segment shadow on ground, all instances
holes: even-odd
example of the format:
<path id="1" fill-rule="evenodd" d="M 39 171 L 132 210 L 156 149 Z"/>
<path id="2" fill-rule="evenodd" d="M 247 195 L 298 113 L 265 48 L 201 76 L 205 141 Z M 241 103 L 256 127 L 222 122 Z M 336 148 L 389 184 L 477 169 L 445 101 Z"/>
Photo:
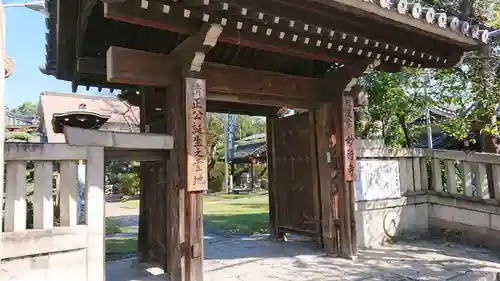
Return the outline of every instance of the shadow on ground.
<path id="1" fill-rule="evenodd" d="M 392 280 L 396 281 L 409 280 L 452 280 L 478 270 L 486 268 L 490 271 L 500 271 L 499 259 L 492 253 L 483 249 L 470 248 L 455 244 L 443 243 L 436 241 L 423 241 L 403 242 L 360 251 L 356 261 L 352 261 L 327 255 L 312 242 L 294 241 L 275 243 L 262 238 L 252 240 L 248 237 L 218 242 L 205 244 L 206 253 L 205 257 L 206 261 L 205 270 L 208 280 L 226 280 L 237 276 L 238 280 L 244 281 L 261 280 L 291 280 L 292 275 L 294 280 Z M 478 279 L 463 279 L 467 280 L 480 280 Z"/>

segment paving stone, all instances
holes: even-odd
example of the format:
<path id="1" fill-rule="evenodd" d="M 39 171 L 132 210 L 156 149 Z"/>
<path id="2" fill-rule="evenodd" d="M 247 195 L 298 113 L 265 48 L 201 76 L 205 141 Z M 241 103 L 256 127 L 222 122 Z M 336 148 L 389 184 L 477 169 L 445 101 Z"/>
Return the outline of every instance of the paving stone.
<path id="1" fill-rule="evenodd" d="M 355 262 L 349 260 L 328 256 L 309 240 L 290 236 L 287 242 L 272 242 L 266 236 L 252 237 L 226 237 L 207 231 L 204 236 L 205 242 L 204 281 L 332 281 L 341 280 L 364 281 L 462 281 L 500 281 L 496 279 L 496 271 L 500 271 L 500 260 L 488 250 L 472 248 L 456 244 L 436 241 L 415 241 L 382 246 L 366 250 L 361 250 Z M 126 281 L 165 280 L 165 276 L 153 276 L 142 268 L 135 267 L 133 261 L 107 263 L 107 281 Z M 128 211 L 123 219 L 133 232 L 137 228 L 138 216 Z M 109 215 L 119 215 L 119 210 L 111 209 Z"/>
<path id="2" fill-rule="evenodd" d="M 459 276 L 449 279 L 446 280 L 450 281 L 496 281 L 500 280 L 498 272 L 490 272 L 472 271 L 474 272 L 469 272 Z"/>

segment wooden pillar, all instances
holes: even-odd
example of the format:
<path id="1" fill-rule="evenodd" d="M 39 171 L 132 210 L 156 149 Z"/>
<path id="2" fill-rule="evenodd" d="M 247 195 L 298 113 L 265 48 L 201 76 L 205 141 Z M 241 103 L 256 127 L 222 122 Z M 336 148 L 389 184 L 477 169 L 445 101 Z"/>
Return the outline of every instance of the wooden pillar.
<path id="1" fill-rule="evenodd" d="M 323 244 L 326 251 L 330 253 L 337 253 L 343 257 L 352 258 L 356 253 L 357 249 L 354 216 L 355 204 L 354 182 L 352 178 L 346 176 L 346 171 L 347 164 L 354 165 L 355 170 L 355 155 L 352 155 L 352 146 L 350 150 L 346 149 L 346 137 L 352 137 L 347 135 L 344 124 L 345 124 L 343 114 L 349 109 L 353 115 L 352 108 L 346 108 L 341 95 L 336 95 L 334 100 L 329 103 L 323 105 L 317 110 L 316 115 L 317 123 L 316 128 L 318 152 L 318 165 L 320 185 L 321 211 Z"/>
<path id="2" fill-rule="evenodd" d="M 338 229 L 338 191 L 341 185 L 339 181 L 339 173 L 341 165 L 339 162 L 339 156 L 333 148 L 335 137 L 333 124 L 335 123 L 333 111 L 333 105 L 331 103 L 320 106 L 316 113 L 316 137 L 318 153 L 318 167 L 321 203 L 320 210 L 322 241 L 323 247 L 327 253 L 336 254 L 339 252 Z"/>
<path id="3" fill-rule="evenodd" d="M 193 135 L 187 133 L 188 122 L 186 96 L 189 85 L 193 80 L 179 78 L 178 82 L 171 85 L 166 92 L 165 119 L 167 132 L 174 137 L 174 146 L 166 165 L 167 212 L 168 216 L 167 242 L 168 266 L 172 281 L 203 281 L 203 190 L 192 189 L 195 175 L 191 166 L 188 166 L 189 158 L 194 155 L 187 143 L 193 141 Z M 204 122 L 205 111 L 203 109 L 201 118 Z M 194 181 L 199 184 L 202 179 L 198 178 Z M 205 174 L 205 186 L 207 183 Z M 205 82 L 199 78 L 198 81 Z"/>
<path id="4" fill-rule="evenodd" d="M 269 233 L 276 238 L 277 234 L 277 230 L 276 226 L 277 218 L 277 201 L 275 188 L 276 188 L 275 178 L 274 161 L 274 139 L 273 120 L 277 117 L 266 117 L 266 131 L 267 153 L 267 162 L 268 184 L 269 210 Z"/>
<path id="5" fill-rule="evenodd" d="M 187 168 L 187 185 L 185 189 L 186 202 L 185 229 L 187 248 L 185 259 L 185 263 L 186 281 L 202 281 L 203 279 L 204 237 L 203 232 L 203 193 L 208 190 L 208 166 L 206 128 L 206 85 L 205 80 L 192 77 L 188 77 L 183 80 L 184 84 L 183 91 L 185 97 L 185 107 L 187 107 L 187 112 L 186 116 L 188 123 L 185 129 L 187 132 Z"/>
<path id="6" fill-rule="evenodd" d="M 177 46 L 167 57 L 165 67 L 162 71 L 149 72 L 146 76 L 150 75 L 164 78 L 164 82 L 157 84 L 167 88 L 159 91 L 165 99 L 164 103 L 158 103 L 154 106 L 163 104 L 164 130 L 173 136 L 174 148 L 169 152 L 165 152 L 165 165 L 158 170 L 162 170 L 165 189 L 157 191 L 162 203 L 158 210 L 165 219 L 160 222 L 166 222 L 164 229 L 165 236 L 157 239 L 166 243 L 157 247 L 164 247 L 164 267 L 170 275 L 170 281 L 203 281 L 203 275 L 203 194 L 208 188 L 205 116 L 206 118 L 206 88 L 204 80 L 194 78 L 201 70 L 206 52 L 214 47 L 222 30 L 222 25 L 206 23 L 201 26 L 199 32 L 190 36 Z M 130 69 L 137 69 L 136 63 L 131 63 L 130 57 L 123 56 L 118 49 L 112 47 L 108 50 L 106 59 L 108 80 L 112 81 L 125 73 L 131 74 Z M 141 52 L 137 63 L 143 63 L 146 53 Z M 120 61 L 127 61 L 129 66 L 122 68 L 118 67 Z M 142 74 L 143 70 L 134 72 L 132 80 L 136 81 L 137 75 Z M 168 73 L 163 76 L 157 73 Z M 155 62 L 159 57 L 155 56 Z M 149 81 L 146 85 L 152 85 Z"/>
<path id="7" fill-rule="evenodd" d="M 186 145 L 186 133 L 185 129 L 186 125 L 186 112 L 185 101 L 182 89 L 182 83 L 179 77 L 179 81 L 166 90 L 166 98 L 164 110 L 166 131 L 174 137 L 174 149 L 170 152 L 170 156 L 165 165 L 165 185 L 167 201 L 165 208 L 167 216 L 167 235 L 166 239 L 167 255 L 167 267 L 172 281 L 183 281 L 184 259 L 181 250 L 181 246 L 184 242 L 184 191 L 186 183 L 187 172 Z"/>
<path id="8" fill-rule="evenodd" d="M 324 247 L 329 252 L 336 252 L 340 255 L 351 259 L 357 254 L 355 215 L 355 196 L 354 185 L 356 164 L 354 126 L 354 117 L 353 106 L 355 97 L 358 104 L 362 104 L 366 97 L 363 93 L 361 87 L 356 85 L 360 77 L 370 73 L 382 63 L 379 59 L 371 61 L 360 61 L 343 68 L 331 72 L 323 78 L 328 87 L 320 94 L 325 102 L 316 113 L 317 121 L 318 166 L 320 175 L 321 213 Z"/>
<path id="9" fill-rule="evenodd" d="M 157 162 L 141 163 L 141 185 L 140 204 L 138 246 L 139 258 L 144 262 L 164 268 L 165 271 L 169 271 L 166 260 L 167 258 L 168 247 L 166 247 L 166 239 L 167 213 L 165 209 L 167 201 L 166 191 L 164 183 L 165 179 L 164 166 L 169 152 L 158 152 L 164 160 L 163 163 Z M 166 133 L 164 117 L 162 116 L 163 112 L 155 110 L 155 108 L 162 108 L 161 104 L 165 102 L 165 92 L 154 88 L 143 88 L 141 91 L 141 131 L 156 133 Z"/>
<path id="10" fill-rule="evenodd" d="M 312 176 L 312 190 L 314 209 L 314 215 L 316 231 L 316 241 L 319 247 L 323 247 L 323 243 L 321 225 L 321 207 L 320 196 L 319 177 L 318 156 L 318 152 L 316 134 L 316 116 L 313 110 L 309 110 L 308 115 L 309 119 L 310 137 L 310 151 Z"/>

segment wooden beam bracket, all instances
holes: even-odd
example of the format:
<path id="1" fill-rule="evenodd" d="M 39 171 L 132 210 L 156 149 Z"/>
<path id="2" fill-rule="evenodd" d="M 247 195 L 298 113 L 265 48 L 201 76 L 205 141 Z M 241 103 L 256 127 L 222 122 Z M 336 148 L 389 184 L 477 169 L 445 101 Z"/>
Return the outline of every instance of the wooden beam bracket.
<path id="1" fill-rule="evenodd" d="M 170 59 L 175 61 L 179 61 L 183 69 L 183 73 L 190 72 L 200 72 L 205 59 L 206 54 L 215 46 L 223 29 L 220 24 L 204 24 L 199 33 L 189 37 L 174 49 L 169 55 Z"/>
<path id="2" fill-rule="evenodd" d="M 361 89 L 356 86 L 360 78 L 371 73 L 381 65 L 381 61 L 377 59 L 373 60 L 366 60 L 362 61 L 343 67 L 337 69 L 333 71 L 326 73 L 322 78 L 324 86 L 323 89 L 328 89 L 328 91 L 320 92 L 318 100 L 321 102 L 330 101 L 332 95 L 340 95 L 345 93 L 346 95 L 355 89 L 359 92 Z"/>
<path id="3" fill-rule="evenodd" d="M 163 86 L 169 85 L 174 79 L 168 79 L 168 77 L 177 77 L 180 75 L 185 76 L 189 72 L 200 73 L 207 52 L 216 45 L 219 36 L 222 32 L 222 26 L 218 24 L 204 24 L 199 33 L 189 37 L 180 44 L 168 55 L 164 55 L 156 54 L 151 63 L 142 63 L 138 65 L 126 64 L 122 60 L 124 55 L 137 55 L 138 53 L 129 52 L 125 54 L 124 49 L 111 46 L 107 51 L 106 62 L 106 67 L 107 81 L 112 82 L 123 83 L 124 81 L 116 78 L 117 73 L 123 75 L 124 73 L 133 78 L 128 81 L 130 84 L 134 84 L 148 86 L 158 86 L 156 81 L 162 81 Z M 156 70 L 161 69 L 163 73 L 154 73 L 147 78 L 148 81 L 135 81 L 136 73 L 143 72 L 152 73 L 147 70 Z M 143 56 L 149 53 L 141 52 Z M 179 74 L 179 67 L 182 70 Z M 99 62 L 92 62 L 96 64 Z"/>

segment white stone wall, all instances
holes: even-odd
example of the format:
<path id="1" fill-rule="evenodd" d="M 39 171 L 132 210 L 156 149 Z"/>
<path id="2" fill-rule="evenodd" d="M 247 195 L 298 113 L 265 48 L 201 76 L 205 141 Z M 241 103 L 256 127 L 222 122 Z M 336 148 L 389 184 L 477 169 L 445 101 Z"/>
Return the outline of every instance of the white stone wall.
<path id="1" fill-rule="evenodd" d="M 86 249 L 81 249 L 81 250 L 66 252 L 55 253 L 5 261 L 2 261 L 0 268 L 0 280 L 5 281 L 69 281 L 87 281 Z"/>
<path id="2" fill-rule="evenodd" d="M 474 201 L 464 198 L 456 198 L 433 195 L 428 195 L 429 215 L 429 229 L 432 234 L 436 236 L 445 236 L 450 239 L 459 240 L 465 243 L 493 248 L 500 248 L 500 204 L 495 200 L 488 200 Z"/>
<path id="3" fill-rule="evenodd" d="M 417 238 L 421 236 L 425 236 L 428 232 L 428 207 L 426 194 L 417 196 L 403 197 L 394 199 L 390 199 L 358 202 L 356 204 L 356 213 L 357 243 L 360 248 L 369 248 L 378 245 L 403 237 L 410 237 Z"/>

